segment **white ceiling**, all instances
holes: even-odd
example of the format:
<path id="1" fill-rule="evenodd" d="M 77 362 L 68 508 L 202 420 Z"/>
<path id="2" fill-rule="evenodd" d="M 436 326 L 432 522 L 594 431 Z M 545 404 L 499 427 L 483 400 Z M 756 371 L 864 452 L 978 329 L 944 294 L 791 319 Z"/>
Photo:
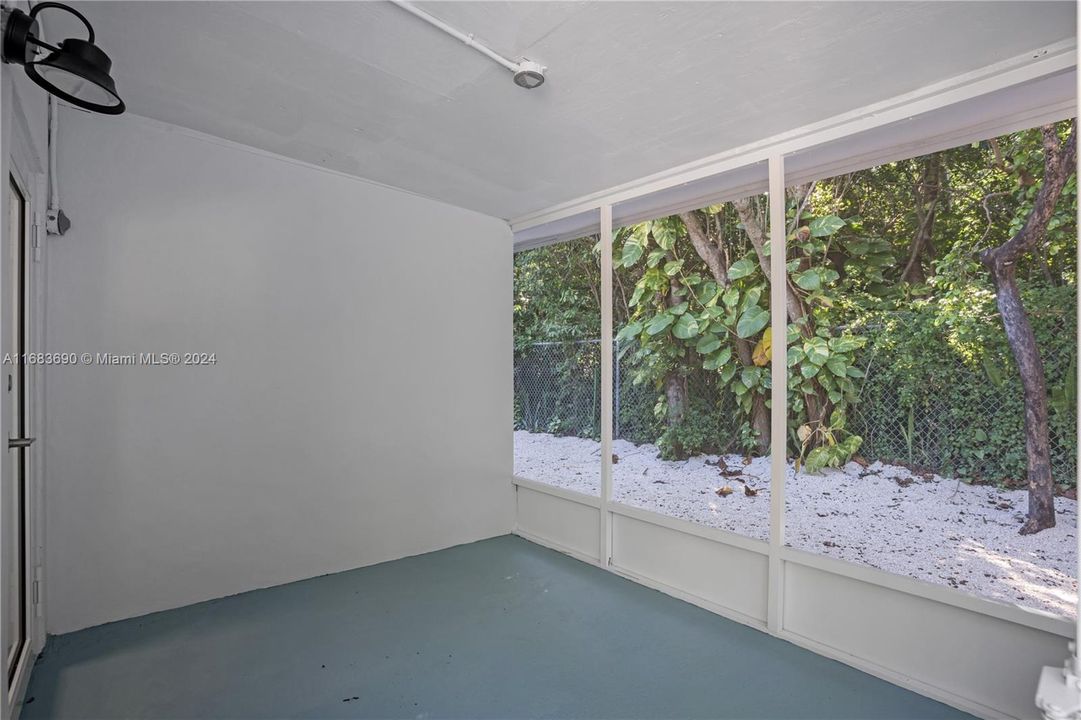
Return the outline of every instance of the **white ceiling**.
<path id="1" fill-rule="evenodd" d="M 547 83 L 530 92 L 514 86 L 507 70 L 387 2 L 287 2 L 83 2 L 78 5 L 96 27 L 99 45 L 112 56 L 118 89 L 132 112 L 504 218 L 516 217 L 863 106 L 1074 36 L 1076 7 L 1073 2 L 601 3 L 579 2 L 425 2 L 419 6 L 511 58 L 525 56 L 550 66 Z M 43 14 L 50 37 L 71 27 L 48 10 Z"/>

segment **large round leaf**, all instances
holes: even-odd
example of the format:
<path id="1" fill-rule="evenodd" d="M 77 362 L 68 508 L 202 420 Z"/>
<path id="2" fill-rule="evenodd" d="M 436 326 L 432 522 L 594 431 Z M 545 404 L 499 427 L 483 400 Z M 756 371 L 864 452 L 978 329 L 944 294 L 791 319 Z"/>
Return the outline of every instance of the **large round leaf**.
<path id="1" fill-rule="evenodd" d="M 733 280 L 742 278 L 752 274 L 757 266 L 755 262 L 749 258 L 744 258 L 735 262 L 728 270 L 728 277 Z"/>
<path id="2" fill-rule="evenodd" d="M 863 346 L 866 339 L 849 336 L 841 336 L 839 337 L 830 339 L 828 343 L 831 350 L 843 353 L 855 350 Z"/>
<path id="3" fill-rule="evenodd" d="M 651 225 L 651 232 L 654 239 L 661 248 L 666 251 L 670 250 L 674 245 L 676 238 L 676 233 L 668 225 L 661 222 L 654 221 Z"/>
<path id="4" fill-rule="evenodd" d="M 624 326 L 619 332 L 617 336 L 617 341 L 623 341 L 628 340 L 640 334 L 643 328 L 642 323 L 636 321 Z"/>
<path id="5" fill-rule="evenodd" d="M 814 337 L 804 342 L 803 349 L 809 361 L 818 366 L 824 365 L 830 356 L 829 348 L 825 339 L 818 337 Z"/>
<path id="6" fill-rule="evenodd" d="M 757 366 L 765 366 L 769 364 L 772 347 L 772 329 L 767 327 L 754 349 L 752 355 L 752 361 Z"/>
<path id="7" fill-rule="evenodd" d="M 664 267 L 664 273 L 670 277 L 675 276 L 683 266 L 684 261 L 681 259 L 667 262 Z"/>
<path id="8" fill-rule="evenodd" d="M 656 335 L 664 331 L 676 319 L 673 315 L 666 313 L 662 313 L 653 317 L 645 331 L 650 335 Z"/>
<path id="9" fill-rule="evenodd" d="M 673 329 L 673 333 L 677 338 L 686 340 L 696 336 L 699 331 L 699 325 L 697 320 L 693 314 L 685 313 L 680 316 Z"/>
<path id="10" fill-rule="evenodd" d="M 826 361 L 826 365 L 833 374 L 839 377 L 845 377 L 847 372 L 847 364 L 839 357 L 835 356 Z"/>
<path id="11" fill-rule="evenodd" d="M 720 339 L 715 335 L 711 333 L 707 333 L 700 338 L 696 345 L 696 351 L 702 354 L 708 355 L 720 347 L 722 343 Z"/>
<path id="12" fill-rule="evenodd" d="M 801 288 L 805 290 L 812 291 L 820 289 L 822 285 L 822 278 L 817 269 L 811 269 L 806 271 L 798 273 L 793 276 L 796 284 Z"/>
<path id="13" fill-rule="evenodd" d="M 757 305 L 752 305 L 746 309 L 740 317 L 737 324 L 736 331 L 737 335 L 741 338 L 748 338 L 760 331 L 769 324 L 770 318 L 769 311 Z"/>
<path id="14" fill-rule="evenodd" d="M 715 353 L 707 358 L 702 367 L 707 370 L 716 370 L 725 366 L 731 358 L 732 351 L 730 346 L 724 346 Z M 734 373 L 735 365 L 730 366 Z"/>
<path id="15" fill-rule="evenodd" d="M 812 237 L 822 237 L 832 235 L 845 225 L 845 221 L 835 215 L 828 215 L 828 216 L 817 218 L 810 222 L 809 227 Z"/>

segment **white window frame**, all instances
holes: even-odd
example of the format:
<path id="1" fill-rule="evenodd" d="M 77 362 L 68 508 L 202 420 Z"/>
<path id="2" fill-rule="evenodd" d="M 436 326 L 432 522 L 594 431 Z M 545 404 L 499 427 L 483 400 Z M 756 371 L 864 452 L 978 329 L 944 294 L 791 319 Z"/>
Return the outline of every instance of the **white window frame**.
<path id="1" fill-rule="evenodd" d="M 514 477 L 519 493 L 518 534 L 875 674 L 983 717 L 1022 717 L 1033 695 L 1004 702 L 994 686 L 991 661 L 974 653 L 971 672 L 948 681 L 920 677 L 914 654 L 851 650 L 842 639 L 835 643 L 786 622 L 786 608 L 791 612 L 802 599 L 786 592 L 786 578 L 797 575 L 804 589 L 811 572 L 871 586 L 869 592 L 901 593 L 914 609 L 922 600 L 958 611 L 1003 624 L 994 628 L 1020 628 L 1033 656 L 1049 655 L 1052 647 L 1062 646 L 1046 664 L 1058 664 L 1066 653 L 1066 642 L 1079 634 L 1075 623 L 1049 613 L 974 596 L 954 589 L 785 546 L 785 443 L 774 442 L 771 452 L 770 541 L 762 542 L 612 501 L 612 354 L 601 353 L 601 496 L 593 497 Z M 1076 116 L 1076 44 L 1069 40 L 854 112 L 513 220 L 517 251 L 598 231 L 601 239 L 601 347 L 612 347 L 612 236 L 614 210 L 622 204 L 635 204 L 639 219 L 652 196 L 667 215 L 674 211 L 682 187 L 689 207 L 705 204 L 696 187 L 713 188 L 713 203 L 761 191 L 766 188 L 747 184 L 746 168 L 766 163 L 770 203 L 771 267 L 771 325 L 774 337 L 785 337 L 785 188 L 794 184 L 850 172 Z M 616 529 L 624 523 L 644 523 L 679 535 L 661 535 L 657 538 L 698 538 L 766 559 L 765 614 L 741 611 L 737 603 L 718 602 L 651 573 L 621 566 Z M 786 345 L 780 342 L 772 347 L 771 429 L 773 438 L 786 438 L 787 378 Z M 533 507 L 533 493 L 557 497 L 596 512 L 578 512 L 573 519 Z M 882 146 L 882 135 L 915 117 L 923 118 L 919 138 Z M 878 131 L 878 146 L 843 152 Z M 596 519 L 597 540 L 595 545 L 579 524 Z M 1034 688 L 1040 669 L 1022 658 Z M 786 175 L 785 164 L 789 158 L 803 167 Z M 725 174 L 737 179 L 725 187 Z"/>

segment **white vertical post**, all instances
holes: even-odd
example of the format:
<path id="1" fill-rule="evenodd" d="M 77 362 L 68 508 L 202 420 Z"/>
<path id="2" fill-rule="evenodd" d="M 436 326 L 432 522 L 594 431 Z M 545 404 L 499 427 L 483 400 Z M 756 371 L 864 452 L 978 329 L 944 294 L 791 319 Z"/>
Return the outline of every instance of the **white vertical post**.
<path id="1" fill-rule="evenodd" d="M 770 270 L 770 300 L 772 337 L 771 360 L 771 455 L 769 565 L 767 623 L 769 632 L 776 634 L 783 630 L 784 571 L 781 553 L 785 540 L 785 497 L 787 414 L 787 314 L 786 299 L 787 291 L 784 164 L 782 154 L 769 157 Z"/>
<path id="2" fill-rule="evenodd" d="M 601 444 L 600 523 L 600 564 L 606 568 L 611 563 L 611 516 L 609 510 L 612 485 L 613 405 L 613 263 L 612 209 L 610 204 L 600 206 L 601 290 L 601 330 L 600 334 L 601 372 L 600 412 Z"/>

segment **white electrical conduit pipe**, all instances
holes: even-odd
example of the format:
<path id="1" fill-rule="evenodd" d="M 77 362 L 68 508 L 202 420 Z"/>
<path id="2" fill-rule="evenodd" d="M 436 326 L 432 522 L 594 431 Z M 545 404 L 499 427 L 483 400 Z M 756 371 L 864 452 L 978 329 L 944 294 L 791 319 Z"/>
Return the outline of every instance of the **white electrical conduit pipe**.
<path id="1" fill-rule="evenodd" d="M 56 213 L 59 211 L 60 203 L 57 174 L 57 164 L 58 110 L 56 97 L 50 94 L 48 98 L 48 107 L 49 129 L 47 141 L 48 163 L 48 185 L 49 189 L 48 196 L 48 208 L 52 217 L 56 217 Z"/>
<path id="2" fill-rule="evenodd" d="M 396 5 L 460 41 L 514 72 L 518 71 L 518 63 L 508 59 L 475 40 L 473 35 L 464 33 L 454 28 L 437 18 L 407 2 L 400 0 L 390 0 Z"/>
<path id="3" fill-rule="evenodd" d="M 476 40 L 473 34 L 467 34 L 460 31 L 421 9 L 403 0 L 391 0 L 391 2 L 407 12 L 460 41 L 511 71 L 514 75 L 515 83 L 524 88 L 531 89 L 538 86 L 544 82 L 544 73 L 547 68 L 535 62 L 524 59 L 520 62 L 512 60 L 503 56 Z"/>
<path id="4" fill-rule="evenodd" d="M 47 116 L 49 125 L 47 139 L 47 201 L 46 205 L 51 217 L 55 218 L 60 206 L 57 173 L 56 145 L 58 134 L 58 120 L 59 110 L 56 96 L 49 93 L 47 103 Z M 46 19 L 42 17 L 36 17 L 41 37 L 48 37 L 46 29 Z"/>

